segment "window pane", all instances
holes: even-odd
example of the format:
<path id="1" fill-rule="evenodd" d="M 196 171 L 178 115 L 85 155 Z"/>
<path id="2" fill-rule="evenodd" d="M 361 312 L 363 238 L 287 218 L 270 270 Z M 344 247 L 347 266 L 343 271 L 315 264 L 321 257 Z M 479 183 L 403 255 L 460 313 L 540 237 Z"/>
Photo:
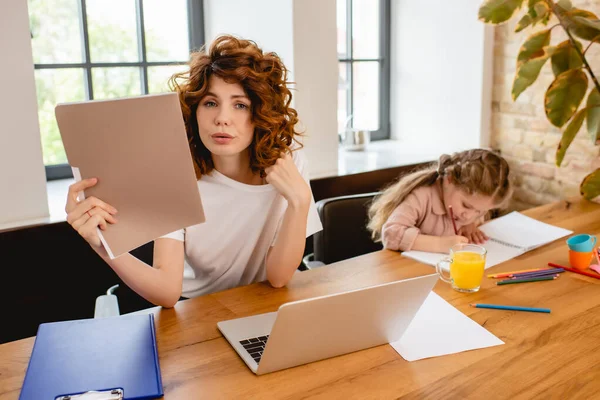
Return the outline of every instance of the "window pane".
<path id="1" fill-rule="evenodd" d="M 80 31 L 80 25 L 78 0 L 28 0 L 30 26 L 32 37 L 32 47 L 34 63 L 38 64 L 61 63 L 81 63 L 83 59 L 82 54 L 82 35 Z"/>
<path id="2" fill-rule="evenodd" d="M 64 150 L 54 112 L 55 107 L 58 103 L 80 101 L 85 100 L 84 79 L 84 71 L 81 69 L 48 69 L 44 70 L 35 70 L 35 75 L 37 94 L 39 119 L 43 153 L 44 164 L 49 165 L 62 164 L 67 163 L 67 159 Z"/>
<path id="3" fill-rule="evenodd" d="M 110 68 L 92 68 L 92 78 L 94 99 L 103 99 L 125 97 L 140 95 L 141 93 L 140 69 L 136 67 L 114 67 Z"/>
<path id="4" fill-rule="evenodd" d="M 136 14 L 135 1 L 109 0 L 86 0 L 90 54 L 91 62 L 134 62 L 139 61 Z"/>
<path id="5" fill-rule="evenodd" d="M 361 129 L 366 129 L 374 131 L 379 129 L 379 94 L 380 86 L 379 82 L 380 62 L 358 62 L 353 64 L 353 123 L 353 127 Z"/>
<path id="6" fill-rule="evenodd" d="M 380 33 L 379 8 L 380 0 L 352 0 L 352 21 L 353 58 L 379 58 L 379 37 Z"/>
<path id="7" fill-rule="evenodd" d="M 348 63 L 339 63 L 338 91 L 338 133 L 344 133 L 347 125 L 348 111 L 348 96 L 349 84 L 347 80 L 347 69 Z"/>
<path id="8" fill-rule="evenodd" d="M 148 67 L 148 83 L 149 93 L 154 93 L 169 92 L 168 83 L 169 78 L 175 73 L 179 72 L 183 72 L 187 70 L 187 66 L 183 65 L 169 66 Z"/>
<path id="9" fill-rule="evenodd" d="M 346 24 L 347 10 L 346 4 L 348 0 L 337 0 L 337 48 L 338 58 L 348 58 L 347 51 L 347 28 Z"/>
<path id="10" fill-rule="evenodd" d="M 147 60 L 151 62 L 168 61 L 187 61 L 189 54 L 189 42 L 187 8 L 187 0 L 172 0 L 168 1 L 160 0 L 144 0 L 143 4 L 146 47 L 146 54 Z"/>

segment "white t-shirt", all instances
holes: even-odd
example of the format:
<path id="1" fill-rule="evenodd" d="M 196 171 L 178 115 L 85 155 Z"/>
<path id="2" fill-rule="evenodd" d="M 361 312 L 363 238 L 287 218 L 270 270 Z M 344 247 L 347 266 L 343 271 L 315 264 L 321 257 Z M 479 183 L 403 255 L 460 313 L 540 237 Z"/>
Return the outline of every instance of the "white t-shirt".
<path id="1" fill-rule="evenodd" d="M 184 241 L 185 249 L 185 259 L 182 295 L 186 297 L 193 297 L 234 287 L 266 280 L 266 254 L 274 243 L 288 203 L 272 185 L 247 185 L 231 179 L 215 170 L 198 180 L 198 187 L 201 195 L 206 221 L 162 237 Z M 312 198 L 308 215 L 306 237 L 322 230 L 322 225 Z M 306 158 L 301 148 L 292 153 L 295 164 L 307 183 L 309 182 Z"/>

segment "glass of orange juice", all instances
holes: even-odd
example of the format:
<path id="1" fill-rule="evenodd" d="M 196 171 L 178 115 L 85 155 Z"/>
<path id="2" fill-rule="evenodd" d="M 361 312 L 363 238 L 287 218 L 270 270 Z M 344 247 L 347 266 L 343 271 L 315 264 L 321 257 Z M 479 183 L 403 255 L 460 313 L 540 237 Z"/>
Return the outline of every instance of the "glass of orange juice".
<path id="1" fill-rule="evenodd" d="M 487 251 L 484 247 L 472 244 L 458 244 L 451 247 L 449 256 L 442 259 L 436 266 L 436 270 L 442 280 L 451 284 L 454 289 L 460 292 L 469 293 L 477 292 L 480 288 L 484 272 Z M 449 277 L 445 276 L 448 269 L 443 267 L 449 263 Z"/>

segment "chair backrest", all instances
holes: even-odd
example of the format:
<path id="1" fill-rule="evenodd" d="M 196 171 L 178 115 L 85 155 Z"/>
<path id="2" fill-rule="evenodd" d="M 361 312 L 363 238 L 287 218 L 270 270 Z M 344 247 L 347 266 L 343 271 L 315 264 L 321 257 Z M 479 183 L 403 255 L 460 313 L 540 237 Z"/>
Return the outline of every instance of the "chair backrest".
<path id="1" fill-rule="evenodd" d="M 317 202 L 317 209 L 324 228 L 313 236 L 314 250 L 314 260 L 328 264 L 382 249 L 381 243 L 374 243 L 366 227 L 368 220 L 368 208 L 373 198 L 379 192 L 374 192 L 324 199 Z"/>

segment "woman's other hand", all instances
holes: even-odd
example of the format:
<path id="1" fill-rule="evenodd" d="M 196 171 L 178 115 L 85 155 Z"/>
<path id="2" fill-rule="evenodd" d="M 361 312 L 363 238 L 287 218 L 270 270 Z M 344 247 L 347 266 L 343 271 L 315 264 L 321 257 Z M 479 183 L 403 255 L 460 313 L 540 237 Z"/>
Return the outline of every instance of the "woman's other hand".
<path id="1" fill-rule="evenodd" d="M 278 192 L 287 200 L 289 205 L 296 208 L 309 206 L 311 198 L 311 191 L 309 186 L 302 176 L 295 164 L 291 155 L 286 153 L 279 158 L 274 165 L 265 169 L 267 182 L 275 187 Z"/>

